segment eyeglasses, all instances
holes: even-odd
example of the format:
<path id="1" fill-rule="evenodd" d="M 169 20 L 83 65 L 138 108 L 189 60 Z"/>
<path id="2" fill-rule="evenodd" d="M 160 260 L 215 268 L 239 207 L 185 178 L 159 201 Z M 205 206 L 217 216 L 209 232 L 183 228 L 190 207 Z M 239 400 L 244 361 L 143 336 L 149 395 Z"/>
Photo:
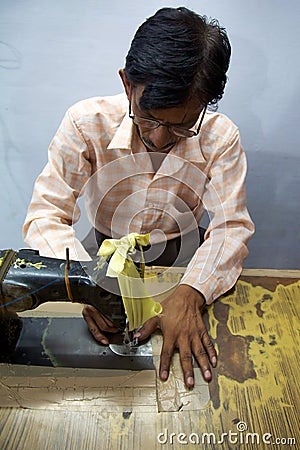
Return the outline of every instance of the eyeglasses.
<path id="1" fill-rule="evenodd" d="M 198 135 L 206 112 L 207 106 L 204 107 L 200 121 L 197 130 L 186 129 L 175 125 L 164 123 L 158 120 L 154 119 L 150 119 L 137 116 L 132 114 L 131 109 L 131 104 L 129 101 L 129 116 L 132 120 L 134 124 L 150 130 L 155 129 L 161 126 L 167 127 L 169 133 L 173 134 L 179 137 L 186 138 L 190 138 Z"/>

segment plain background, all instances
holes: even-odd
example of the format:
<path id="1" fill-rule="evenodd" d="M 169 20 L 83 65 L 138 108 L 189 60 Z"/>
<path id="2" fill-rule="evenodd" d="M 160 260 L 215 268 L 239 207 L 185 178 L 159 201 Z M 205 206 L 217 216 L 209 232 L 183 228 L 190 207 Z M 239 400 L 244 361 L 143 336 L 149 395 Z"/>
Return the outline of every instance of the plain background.
<path id="1" fill-rule="evenodd" d="M 138 26 L 162 6 L 186 6 L 201 14 L 218 19 L 228 32 L 233 50 L 228 82 L 224 98 L 219 105 L 219 111 L 225 113 L 239 126 L 248 161 L 248 176 L 247 180 L 248 208 L 256 226 L 256 233 L 249 245 L 250 254 L 244 267 L 292 269 L 300 269 L 300 206 L 299 197 L 300 175 L 299 132 L 300 126 L 299 113 L 300 47 L 299 42 L 300 0 L 254 0 L 250 1 L 230 0 L 188 1 L 182 2 L 135 0 L 69 0 L 52 1 L 34 0 L 0 0 L 0 173 L 1 179 L 0 202 L 0 249 L 24 247 L 21 233 L 34 182 L 47 160 L 47 148 L 67 108 L 77 101 L 92 96 L 117 94 L 123 90 L 117 72 L 122 67 L 133 35 Z M 78 235 L 88 232 L 83 218 L 78 227 Z"/>

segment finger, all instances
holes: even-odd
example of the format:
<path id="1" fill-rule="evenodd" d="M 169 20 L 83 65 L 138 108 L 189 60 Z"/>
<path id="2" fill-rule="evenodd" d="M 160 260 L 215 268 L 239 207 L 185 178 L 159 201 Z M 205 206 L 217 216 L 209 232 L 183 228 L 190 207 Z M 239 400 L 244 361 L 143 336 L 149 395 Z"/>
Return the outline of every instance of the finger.
<path id="1" fill-rule="evenodd" d="M 212 377 L 209 361 L 207 353 L 202 344 L 201 340 L 198 337 L 194 339 L 192 347 L 193 347 L 193 353 L 198 363 L 202 373 L 203 377 L 206 381 L 210 381 Z"/>
<path id="2" fill-rule="evenodd" d="M 97 325 L 102 331 L 112 333 L 116 333 L 120 331 L 120 329 L 114 325 L 111 321 L 97 311 L 97 314 L 93 316 L 93 318 L 95 321 Z"/>
<path id="3" fill-rule="evenodd" d="M 90 305 L 86 305 L 83 309 L 82 313 L 85 319 L 88 318 L 92 319 L 97 327 L 102 331 L 104 332 L 115 333 L 119 331 L 120 331 L 111 321 L 104 316 L 94 307 Z"/>
<path id="4" fill-rule="evenodd" d="M 209 360 L 213 367 L 216 367 L 217 361 L 217 354 L 213 344 L 209 336 L 207 331 L 206 330 L 201 334 L 201 338 L 200 336 L 204 349 L 205 349 L 208 356 Z"/>
<path id="5" fill-rule="evenodd" d="M 160 363 L 159 374 L 160 378 L 162 381 L 166 381 L 168 379 L 171 361 L 174 351 L 174 342 L 172 341 L 168 342 L 168 341 L 164 336 L 164 339 L 161 353 L 160 358 Z"/>
<path id="6" fill-rule="evenodd" d="M 145 322 L 145 324 L 134 333 L 134 338 L 137 338 L 142 341 L 143 340 L 149 337 L 153 332 L 159 328 L 159 321 L 158 317 L 154 317 Z"/>
<path id="7" fill-rule="evenodd" d="M 83 311 L 82 312 L 83 316 L 91 333 L 96 340 L 104 345 L 108 345 L 109 343 L 108 339 L 107 338 L 100 330 L 97 326 L 94 320 L 88 315 Z"/>
<path id="8" fill-rule="evenodd" d="M 103 333 L 101 329 L 95 320 L 95 316 L 96 318 L 99 316 L 101 317 L 98 311 L 93 307 L 89 305 L 87 305 L 82 309 L 82 314 L 86 322 L 90 332 L 91 332 L 93 336 L 97 341 L 102 343 L 104 345 L 108 345 L 109 343 L 108 339 L 107 338 Z"/>
<path id="9" fill-rule="evenodd" d="M 180 346 L 179 347 L 180 361 L 182 369 L 184 376 L 185 383 L 188 388 L 192 388 L 194 385 L 194 378 L 193 361 L 192 352 L 190 347 L 187 342 Z"/>

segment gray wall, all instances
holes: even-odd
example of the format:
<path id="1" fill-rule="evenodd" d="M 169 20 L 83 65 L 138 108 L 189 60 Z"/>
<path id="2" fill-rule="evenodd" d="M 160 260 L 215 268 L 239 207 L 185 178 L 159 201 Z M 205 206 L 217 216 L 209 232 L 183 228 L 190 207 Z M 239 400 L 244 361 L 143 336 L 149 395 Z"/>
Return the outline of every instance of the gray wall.
<path id="1" fill-rule="evenodd" d="M 134 0 L 72 0 L 53 1 L 31 0 L 0 0 L 0 169 L 1 183 L 0 248 L 19 248 L 23 246 L 21 230 L 35 179 L 46 162 L 47 148 L 67 108 L 76 101 L 93 95 L 108 95 L 121 92 L 121 84 L 116 71 L 122 66 L 132 37 L 138 25 L 161 6 L 182 6 L 181 2 Z M 299 44 L 300 0 L 254 0 L 250 1 L 232 0 L 191 1 L 183 3 L 201 14 L 218 18 L 228 31 L 233 49 L 232 61 L 225 96 L 218 109 L 226 113 L 240 128 L 243 144 L 248 156 L 248 206 L 256 225 L 256 233 L 249 246 L 250 252 L 245 267 L 300 269 L 300 213 L 299 196 L 300 174 L 299 133 L 299 81 L 300 77 Z M 86 224 L 83 219 L 78 227 L 78 234 L 86 232 Z"/>

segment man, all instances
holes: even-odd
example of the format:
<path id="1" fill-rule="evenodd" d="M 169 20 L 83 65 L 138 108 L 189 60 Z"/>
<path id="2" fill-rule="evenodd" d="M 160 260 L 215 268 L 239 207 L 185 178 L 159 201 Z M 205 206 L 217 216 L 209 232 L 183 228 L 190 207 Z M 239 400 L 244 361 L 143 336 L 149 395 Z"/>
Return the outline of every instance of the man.
<path id="1" fill-rule="evenodd" d="M 186 386 L 194 387 L 192 360 L 193 354 L 200 365 L 205 380 L 211 380 L 211 366 L 217 365 L 216 353 L 203 321 L 201 310 L 233 286 L 241 272 L 243 260 L 248 255 L 246 244 L 255 229 L 246 209 L 245 190 L 246 162 L 237 127 L 223 115 L 207 111 L 207 107 L 215 104 L 223 96 L 231 49 L 226 33 L 218 24 L 183 7 L 178 8 L 163 8 L 141 25 L 135 35 L 120 75 L 126 95 L 89 99 L 78 103 L 69 109 L 49 148 L 49 162 L 36 182 L 24 229 L 25 242 L 48 256 L 64 257 L 66 247 L 70 248 L 71 258 L 82 260 L 90 257 L 73 233 L 72 224 L 78 220 L 80 213 L 76 200 L 84 191 L 87 212 L 95 229 L 99 243 L 106 237 L 120 237 L 130 232 L 150 233 L 153 246 L 167 243 L 166 250 L 159 251 L 160 256 L 167 255 L 170 248 L 183 251 L 176 263 L 190 258 L 183 279 L 174 292 L 163 301 L 163 315 L 149 319 L 135 335 L 142 340 L 159 328 L 164 337 L 160 367 L 160 379 L 167 380 L 174 348 L 178 348 Z M 98 341 L 108 344 L 106 333 L 117 330 L 92 307 L 85 307 L 83 314 L 91 332 Z M 209 213 L 210 221 L 202 244 L 195 235 L 205 210 Z"/>

